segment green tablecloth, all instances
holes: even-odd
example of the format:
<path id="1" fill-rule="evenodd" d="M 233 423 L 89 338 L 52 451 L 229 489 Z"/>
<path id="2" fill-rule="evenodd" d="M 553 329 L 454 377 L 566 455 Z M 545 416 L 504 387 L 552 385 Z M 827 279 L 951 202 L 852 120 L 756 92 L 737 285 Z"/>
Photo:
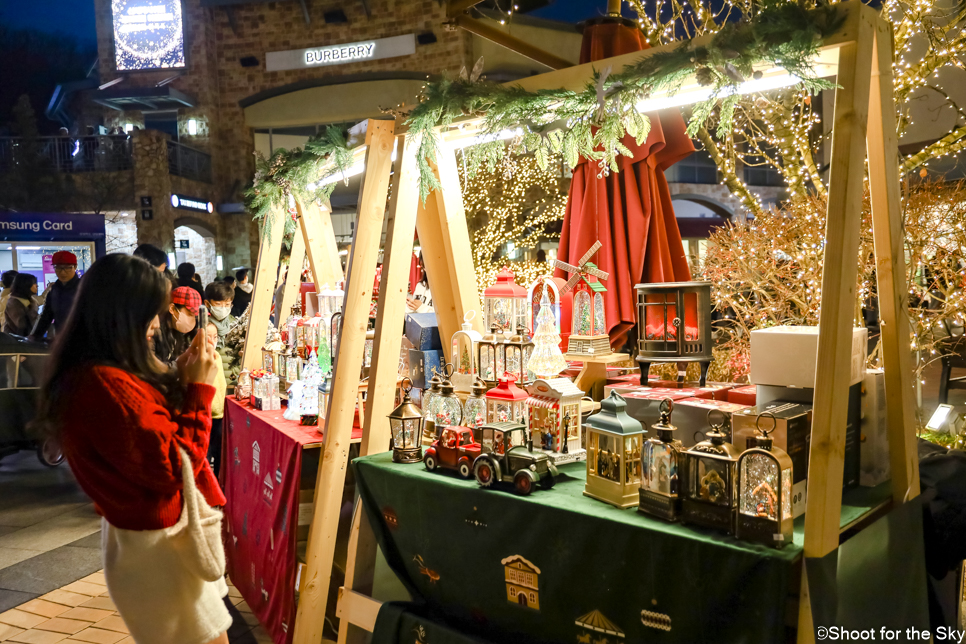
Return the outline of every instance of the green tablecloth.
<path id="1" fill-rule="evenodd" d="M 555 489 L 537 490 L 529 497 L 520 497 L 507 490 L 486 490 L 448 473 L 430 473 L 420 464 L 393 464 L 389 453 L 354 460 L 358 489 L 387 561 L 415 597 L 461 631 L 497 642 L 566 642 L 582 644 L 629 642 L 678 642 L 777 643 L 785 640 L 785 613 L 793 568 L 800 561 L 801 541 L 779 550 L 735 540 L 731 536 L 645 517 L 632 509 L 620 510 L 582 495 L 585 475 L 583 463 L 564 466 Z"/>

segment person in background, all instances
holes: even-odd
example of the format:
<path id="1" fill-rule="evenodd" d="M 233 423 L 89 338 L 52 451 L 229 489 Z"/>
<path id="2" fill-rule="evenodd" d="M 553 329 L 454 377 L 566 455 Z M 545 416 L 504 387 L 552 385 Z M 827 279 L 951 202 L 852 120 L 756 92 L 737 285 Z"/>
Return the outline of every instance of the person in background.
<path id="1" fill-rule="evenodd" d="M 211 507 L 223 506 L 227 501 L 206 459 L 218 361 L 202 332 L 172 370 L 158 361 L 149 348 L 159 329 L 159 315 L 168 306 L 168 282 L 145 262 L 124 254 L 110 254 L 95 262 L 82 280 L 73 312 L 56 340 L 48 361 L 49 375 L 42 389 L 37 422 L 38 429 L 59 439 L 74 476 L 101 516 L 101 545 L 105 579 L 111 598 L 133 639 L 140 644 L 204 643 L 225 644 L 232 619 L 223 601 L 228 589 L 223 580 L 205 581 L 168 535 L 168 529 L 176 525 L 183 511 L 182 453 L 188 458 L 195 487 Z"/>
<path id="2" fill-rule="evenodd" d="M 147 262 L 158 271 L 162 273 L 166 272 L 168 268 L 168 257 L 161 249 L 151 244 L 141 244 L 134 250 L 133 255 L 142 259 Z"/>
<path id="3" fill-rule="evenodd" d="M 38 293 L 36 277 L 29 273 L 18 273 L 15 278 L 11 287 L 11 292 L 5 307 L 5 317 L 2 332 L 28 337 L 36 322 L 38 317 L 38 305 L 33 299 Z"/>
<path id="4" fill-rule="evenodd" d="M 189 334 L 195 329 L 197 322 L 196 317 L 200 309 L 202 302 L 201 298 L 194 289 L 185 286 L 175 288 L 171 293 L 170 301 L 164 311 L 159 315 L 160 327 L 154 338 L 155 355 L 164 364 L 173 365 L 174 361 L 185 351 L 190 343 Z"/>
<path id="5" fill-rule="evenodd" d="M 203 289 L 200 284 L 193 279 L 196 273 L 195 267 L 192 263 L 186 262 L 181 264 L 177 268 L 177 283 L 178 287 L 186 287 L 194 289 L 198 293 L 200 297 L 204 297 Z"/>
<path id="6" fill-rule="evenodd" d="M 46 298 L 43 310 L 31 334 L 31 339 L 36 341 L 43 340 L 52 325 L 55 334 L 64 325 L 71 310 L 81 279 L 76 275 L 77 259 L 73 253 L 66 251 L 59 251 L 53 254 L 52 262 L 58 280 L 49 287 L 49 293 Z"/>
<path id="7" fill-rule="evenodd" d="M 252 298 L 253 286 L 249 281 L 249 268 L 242 268 L 236 272 L 235 276 L 237 283 L 232 308 L 232 315 L 239 318 L 244 312 L 250 303 Z"/>
<path id="8" fill-rule="evenodd" d="M 219 477 L 223 434 L 223 420 L 227 385 L 223 360 L 220 360 L 215 379 L 215 395 L 212 401 L 212 426 L 207 454 L 207 458 L 216 478 Z M 210 346 L 215 346 L 219 340 L 218 328 L 210 320 L 204 332 Z"/>
<path id="9" fill-rule="evenodd" d="M 434 312 L 432 294 L 429 285 L 427 272 L 423 263 L 421 254 L 419 259 L 422 270 L 422 277 L 415 287 L 412 296 L 407 299 L 407 306 L 411 312 L 418 313 Z"/>
<path id="10" fill-rule="evenodd" d="M 224 282 L 234 291 L 236 284 L 236 278 L 231 275 L 223 277 L 222 281 Z"/>
<path id="11" fill-rule="evenodd" d="M 2 329 L 5 318 L 5 311 L 6 305 L 12 291 L 12 287 L 14 279 L 17 276 L 18 272 L 14 270 L 9 270 L 4 272 L 0 276 L 0 285 L 2 285 L 2 291 L 0 291 L 0 329 Z"/>

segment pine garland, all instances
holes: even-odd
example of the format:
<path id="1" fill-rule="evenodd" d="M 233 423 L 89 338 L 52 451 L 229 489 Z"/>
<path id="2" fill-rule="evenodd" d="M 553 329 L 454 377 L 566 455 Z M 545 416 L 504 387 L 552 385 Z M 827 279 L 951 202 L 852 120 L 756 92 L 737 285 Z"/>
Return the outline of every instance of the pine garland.
<path id="1" fill-rule="evenodd" d="M 642 58 L 619 73 L 611 74 L 609 68 L 595 71 L 592 81 L 582 90 L 547 89 L 530 92 L 519 86 L 507 86 L 486 80 L 474 81 L 465 76 L 440 80 L 427 84 L 420 104 L 411 112 L 407 122 L 410 134 L 419 138 L 420 191 L 423 202 L 440 184 L 432 169 L 439 147 L 437 129 L 465 116 L 479 116 L 483 118 L 482 136 L 495 136 L 508 130 L 521 130 L 513 146 L 515 152 L 532 152 L 544 168 L 549 157 L 560 153 L 572 167 L 581 156 L 596 161 L 601 175 L 618 170 L 617 156 L 632 154 L 621 141 L 628 133 L 641 145 L 650 131 L 649 117 L 636 111 L 637 104 L 659 93 L 675 94 L 693 73 L 701 85 L 711 88 L 710 98 L 693 106 L 687 134 L 694 136 L 718 107 L 718 135 L 731 130 L 737 99 L 736 88 L 747 79 L 760 77 L 754 66 L 770 63 L 801 79 L 799 87 L 813 94 L 837 85 L 816 76 L 811 63 L 823 38 L 834 32 L 843 21 L 834 7 L 827 4 L 812 11 L 797 3 L 778 0 L 765 0 L 760 12 L 746 20 L 726 25 L 706 46 L 695 46 L 691 39 L 670 50 Z M 507 148 L 497 141 L 464 149 L 468 167 L 494 166 Z"/>
<path id="2" fill-rule="evenodd" d="M 319 185 L 323 179 L 346 171 L 352 162 L 352 152 L 347 143 L 347 130 L 334 126 L 330 126 L 306 142 L 304 149 L 278 150 L 268 159 L 256 152 L 256 171 L 252 186 L 245 193 L 246 207 L 256 221 L 261 221 L 263 236 L 267 236 L 271 228 L 271 218 L 276 211 L 289 209 L 289 196 L 294 197 L 302 203 L 328 199 L 335 186 L 335 182 Z"/>

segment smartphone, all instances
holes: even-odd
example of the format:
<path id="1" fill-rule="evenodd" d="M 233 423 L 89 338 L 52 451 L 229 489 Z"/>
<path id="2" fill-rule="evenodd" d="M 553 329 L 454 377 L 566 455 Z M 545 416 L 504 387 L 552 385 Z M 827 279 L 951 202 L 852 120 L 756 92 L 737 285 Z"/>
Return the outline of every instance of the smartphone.
<path id="1" fill-rule="evenodd" d="M 199 310 L 198 319 L 198 324 L 197 328 L 201 333 L 205 334 L 208 322 L 208 312 L 206 306 L 202 305 Z"/>

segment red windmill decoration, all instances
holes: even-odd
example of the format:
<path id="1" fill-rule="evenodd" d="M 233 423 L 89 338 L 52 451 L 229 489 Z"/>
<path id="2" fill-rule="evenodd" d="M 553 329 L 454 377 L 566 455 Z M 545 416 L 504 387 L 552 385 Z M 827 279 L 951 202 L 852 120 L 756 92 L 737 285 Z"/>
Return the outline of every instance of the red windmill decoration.
<path id="1" fill-rule="evenodd" d="M 573 289 L 572 318 L 571 334 L 568 340 L 568 354 L 576 356 L 594 357 L 611 353 L 611 349 L 603 297 L 606 289 L 600 280 L 607 280 L 610 274 L 599 269 L 590 260 L 603 245 L 598 240 L 581 258 L 575 266 L 560 260 L 555 260 L 555 267 L 571 274 L 567 282 L 562 288 L 563 294 Z"/>

